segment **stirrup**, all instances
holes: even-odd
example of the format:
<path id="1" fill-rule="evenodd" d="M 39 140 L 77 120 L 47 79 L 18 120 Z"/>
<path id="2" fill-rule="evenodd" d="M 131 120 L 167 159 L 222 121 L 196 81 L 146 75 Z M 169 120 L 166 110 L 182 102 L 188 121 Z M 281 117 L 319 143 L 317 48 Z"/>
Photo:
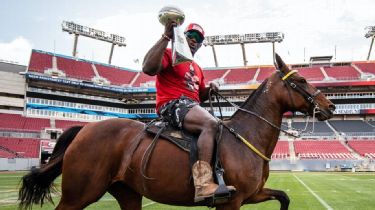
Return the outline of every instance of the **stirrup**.
<path id="1" fill-rule="evenodd" d="M 217 180 L 219 185 L 214 194 L 212 202 L 212 206 L 219 204 L 222 204 L 228 202 L 230 198 L 231 198 L 233 193 L 235 193 L 236 190 L 232 188 L 230 189 L 227 187 L 224 181 L 223 177 L 224 169 L 222 168 L 218 168 L 215 172 Z"/>
<path id="2" fill-rule="evenodd" d="M 219 186 L 215 192 L 213 196 L 213 205 L 221 204 L 226 203 L 229 201 L 232 196 L 236 191 L 235 189 L 230 189 L 225 185 L 219 185 Z"/>
<path id="3" fill-rule="evenodd" d="M 237 190 L 228 188 L 226 185 L 219 185 L 219 186 L 216 190 L 213 195 L 211 195 L 196 197 L 194 198 L 194 202 L 197 203 L 208 206 L 209 207 L 213 207 L 217 205 L 226 203 L 230 200 L 232 196 L 235 192 Z"/>

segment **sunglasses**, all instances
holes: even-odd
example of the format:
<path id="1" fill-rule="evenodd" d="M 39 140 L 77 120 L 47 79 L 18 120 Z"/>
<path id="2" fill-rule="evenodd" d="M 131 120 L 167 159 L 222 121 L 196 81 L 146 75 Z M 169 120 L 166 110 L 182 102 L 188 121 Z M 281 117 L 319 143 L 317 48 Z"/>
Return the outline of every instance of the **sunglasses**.
<path id="1" fill-rule="evenodd" d="M 195 39 L 196 42 L 200 44 L 203 42 L 204 38 L 202 38 L 200 34 L 198 32 L 194 31 L 189 31 L 185 33 L 185 36 L 190 39 Z"/>

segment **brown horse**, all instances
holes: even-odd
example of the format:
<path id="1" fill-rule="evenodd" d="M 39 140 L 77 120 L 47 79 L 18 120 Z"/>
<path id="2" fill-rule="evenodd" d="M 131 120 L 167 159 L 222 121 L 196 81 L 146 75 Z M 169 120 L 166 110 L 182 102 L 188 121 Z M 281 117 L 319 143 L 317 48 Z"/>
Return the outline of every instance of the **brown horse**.
<path id="1" fill-rule="evenodd" d="M 142 157 L 154 137 L 144 132 L 145 123 L 127 119 L 111 119 L 94 123 L 90 123 L 83 127 L 73 127 L 64 132 L 57 142 L 50 161 L 46 166 L 32 171 L 23 177 L 23 182 L 19 193 L 20 207 L 25 208 L 31 207 L 34 202 L 43 204 L 44 200 L 51 200 L 50 190 L 54 179 L 62 173 L 62 197 L 56 209 L 82 209 L 97 201 L 107 192 L 114 196 L 123 210 L 141 210 L 142 195 L 159 203 L 186 206 L 194 206 L 199 204 L 194 203 L 194 187 L 190 178 L 191 174 L 188 154 L 166 140 L 159 140 L 154 149 L 147 166 L 146 175 L 154 179 L 148 179 L 142 176 L 141 169 Z M 228 120 L 222 123 L 243 137 L 267 157 L 271 156 L 277 142 L 280 131 L 273 125 L 280 126 L 283 114 L 287 111 L 298 111 L 311 115 L 315 112 L 318 120 L 325 120 L 332 117 L 335 106 L 319 91 L 294 71 L 290 71 L 277 54 L 275 64 L 278 70 L 266 80 L 262 84 L 244 103 L 238 111 Z M 217 210 L 239 210 L 242 205 L 258 203 L 269 200 L 278 200 L 281 204 L 281 209 L 288 209 L 289 203 L 289 197 L 282 191 L 263 188 L 269 176 L 269 166 L 268 162 L 252 151 L 242 142 L 237 139 L 228 129 L 224 129 L 220 146 L 220 159 L 225 170 L 224 179 L 227 184 L 235 186 L 237 190 L 229 202 L 215 206 Z"/>

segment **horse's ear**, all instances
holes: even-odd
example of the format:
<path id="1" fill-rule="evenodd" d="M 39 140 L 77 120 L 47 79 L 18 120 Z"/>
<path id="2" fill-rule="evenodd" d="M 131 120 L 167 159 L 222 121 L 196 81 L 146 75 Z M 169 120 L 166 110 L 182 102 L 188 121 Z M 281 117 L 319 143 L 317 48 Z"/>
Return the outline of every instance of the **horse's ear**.
<path id="1" fill-rule="evenodd" d="M 277 69 L 285 73 L 288 72 L 289 72 L 289 68 L 287 66 L 281 58 L 276 52 L 275 55 L 275 59 L 276 57 L 275 65 L 276 69 Z"/>

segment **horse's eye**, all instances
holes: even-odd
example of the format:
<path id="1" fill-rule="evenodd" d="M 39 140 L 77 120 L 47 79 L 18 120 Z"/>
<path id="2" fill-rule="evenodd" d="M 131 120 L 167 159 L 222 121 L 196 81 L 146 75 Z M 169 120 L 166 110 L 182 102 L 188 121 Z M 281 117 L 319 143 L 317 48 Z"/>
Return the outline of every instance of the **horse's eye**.
<path id="1" fill-rule="evenodd" d="M 304 78 L 299 81 L 302 83 L 307 83 L 306 78 L 305 80 Z"/>

